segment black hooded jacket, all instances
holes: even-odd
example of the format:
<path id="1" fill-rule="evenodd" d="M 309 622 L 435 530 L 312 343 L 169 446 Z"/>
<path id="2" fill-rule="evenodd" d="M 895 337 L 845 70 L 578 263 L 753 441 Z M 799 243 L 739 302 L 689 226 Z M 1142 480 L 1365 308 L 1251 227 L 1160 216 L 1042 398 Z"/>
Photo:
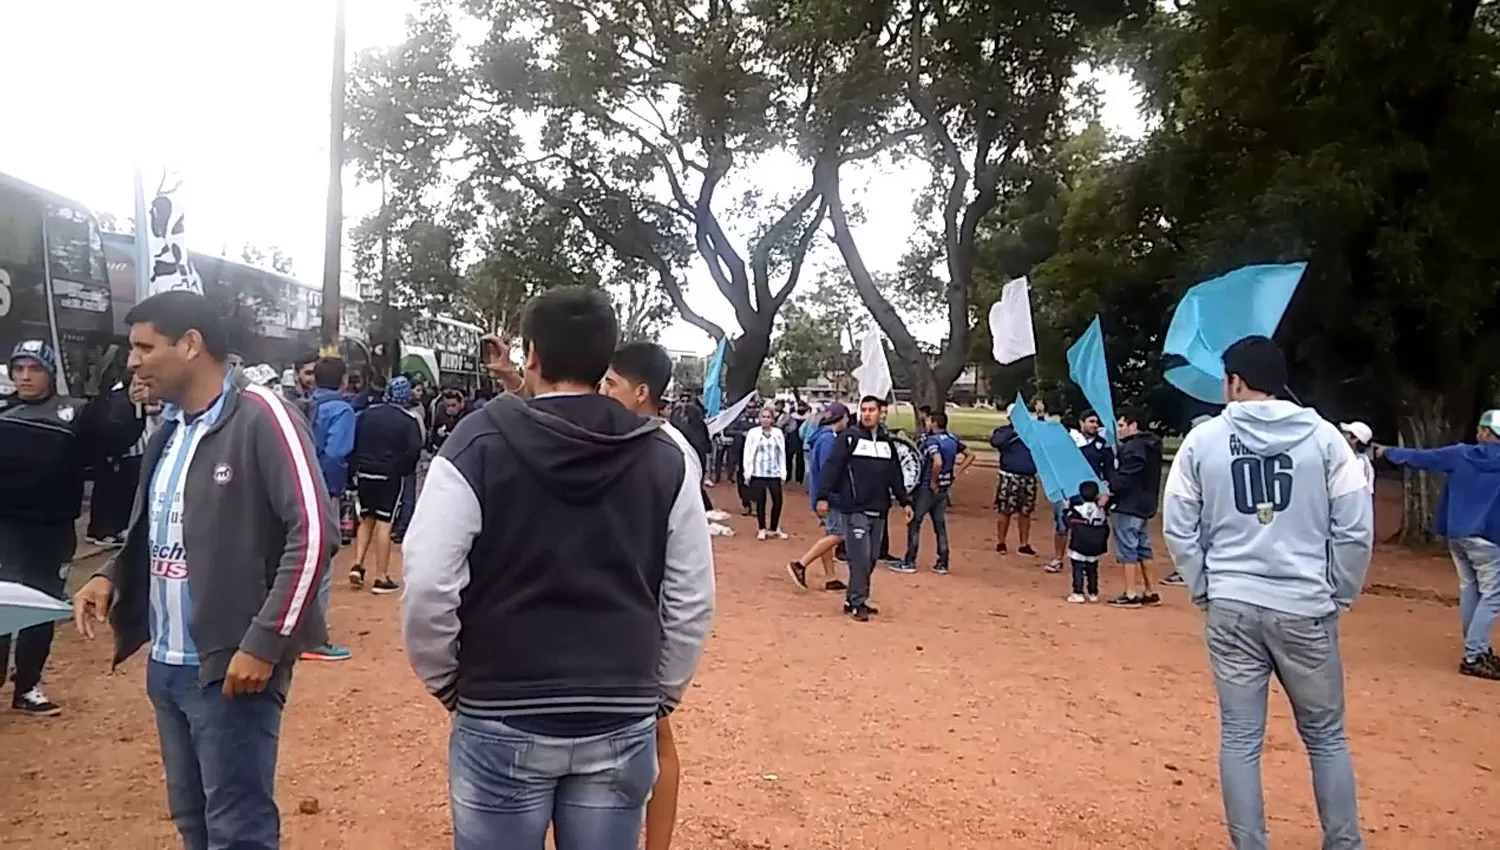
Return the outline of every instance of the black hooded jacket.
<path id="1" fill-rule="evenodd" d="M 543 396 L 527 402 L 505 393 L 462 421 L 442 452 L 473 485 L 487 508 L 469 554 L 469 580 L 461 595 L 457 695 L 458 710 L 482 716 L 499 716 L 549 734 L 565 731 L 547 725 L 549 716 L 523 717 L 537 700 L 547 701 L 554 711 L 601 717 L 613 710 L 616 720 L 653 714 L 659 701 L 657 678 L 663 635 L 659 596 L 665 568 L 671 510 L 684 485 L 685 455 L 659 422 L 632 414 L 610 398 L 594 394 Z"/>
<path id="2" fill-rule="evenodd" d="M 1154 517 L 1158 509 L 1162 475 L 1163 450 L 1161 438 L 1149 432 L 1139 432 L 1129 437 L 1122 438 L 1119 444 L 1116 467 L 1109 476 L 1110 499 L 1109 507 L 1112 512 L 1147 519 Z"/>

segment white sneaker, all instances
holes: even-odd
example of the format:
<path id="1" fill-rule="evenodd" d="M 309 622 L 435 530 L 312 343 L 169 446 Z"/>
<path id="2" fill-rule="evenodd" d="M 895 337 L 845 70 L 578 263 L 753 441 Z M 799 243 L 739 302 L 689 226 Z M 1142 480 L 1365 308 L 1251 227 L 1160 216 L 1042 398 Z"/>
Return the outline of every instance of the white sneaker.
<path id="1" fill-rule="evenodd" d="M 39 717 L 53 717 L 61 715 L 61 708 L 47 698 L 39 686 L 35 686 L 24 693 L 18 693 L 14 695 L 12 706 L 15 710 L 27 715 Z"/>
<path id="2" fill-rule="evenodd" d="M 709 523 L 708 527 L 710 535 L 716 537 L 730 537 L 734 536 L 734 530 L 728 526 L 718 523 Z"/>
<path id="3" fill-rule="evenodd" d="M 727 512 L 716 509 L 706 512 L 707 519 L 713 522 L 721 522 L 729 518 L 729 514 Z"/>
<path id="4" fill-rule="evenodd" d="M 778 529 L 770 532 L 770 534 L 774 539 L 784 540 L 789 538 L 788 534 Z"/>
<path id="5" fill-rule="evenodd" d="M 763 541 L 767 540 L 769 536 L 769 532 L 763 529 L 757 532 L 757 538 L 759 541 Z"/>
<path id="6" fill-rule="evenodd" d="M 1073 593 L 1067 597 L 1066 602 L 1077 604 L 1082 604 L 1087 601 L 1085 596 L 1081 594 Z"/>

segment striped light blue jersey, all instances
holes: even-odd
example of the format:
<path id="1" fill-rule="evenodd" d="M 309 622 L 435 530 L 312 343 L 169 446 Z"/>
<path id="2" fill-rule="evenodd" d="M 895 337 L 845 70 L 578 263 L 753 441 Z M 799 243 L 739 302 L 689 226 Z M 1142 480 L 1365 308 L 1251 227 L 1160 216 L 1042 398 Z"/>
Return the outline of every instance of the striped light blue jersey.
<path id="1" fill-rule="evenodd" d="M 222 395 L 208 411 L 188 422 L 178 407 L 169 405 L 163 412 L 163 419 L 177 423 L 152 473 L 148 497 L 150 568 L 151 658 L 160 663 L 179 666 L 196 666 L 200 661 L 189 628 L 193 610 L 192 596 L 188 579 L 189 567 L 183 536 L 184 485 L 193 456 L 200 442 L 222 411 L 224 400 Z"/>

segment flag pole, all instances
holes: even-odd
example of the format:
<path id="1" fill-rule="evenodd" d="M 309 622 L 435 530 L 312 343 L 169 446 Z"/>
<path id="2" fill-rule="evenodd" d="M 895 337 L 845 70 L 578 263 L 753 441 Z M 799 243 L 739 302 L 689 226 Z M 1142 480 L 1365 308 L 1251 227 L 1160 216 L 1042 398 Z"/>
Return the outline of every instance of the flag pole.
<path id="1" fill-rule="evenodd" d="M 144 195 L 143 178 L 138 164 L 134 169 L 134 224 L 135 254 L 134 261 L 135 283 L 135 296 L 137 304 L 150 296 L 151 264 L 151 256 L 149 244 L 149 214 Z"/>
<path id="2" fill-rule="evenodd" d="M 334 52 L 330 95 L 329 168 L 325 218 L 325 237 L 320 338 L 320 355 L 327 357 L 339 356 L 339 329 L 341 298 L 342 180 L 345 100 L 345 56 L 346 0 L 337 0 L 334 36 Z"/>

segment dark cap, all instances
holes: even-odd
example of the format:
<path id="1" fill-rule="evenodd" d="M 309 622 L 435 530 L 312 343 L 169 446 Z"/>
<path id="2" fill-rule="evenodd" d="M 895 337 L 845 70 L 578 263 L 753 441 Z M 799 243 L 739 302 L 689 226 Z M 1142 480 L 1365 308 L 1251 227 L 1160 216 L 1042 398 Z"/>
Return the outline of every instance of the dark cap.
<path id="1" fill-rule="evenodd" d="M 821 417 L 822 424 L 831 424 L 835 422 L 848 417 L 849 411 L 845 404 L 838 402 L 833 402 L 823 409 Z"/>

